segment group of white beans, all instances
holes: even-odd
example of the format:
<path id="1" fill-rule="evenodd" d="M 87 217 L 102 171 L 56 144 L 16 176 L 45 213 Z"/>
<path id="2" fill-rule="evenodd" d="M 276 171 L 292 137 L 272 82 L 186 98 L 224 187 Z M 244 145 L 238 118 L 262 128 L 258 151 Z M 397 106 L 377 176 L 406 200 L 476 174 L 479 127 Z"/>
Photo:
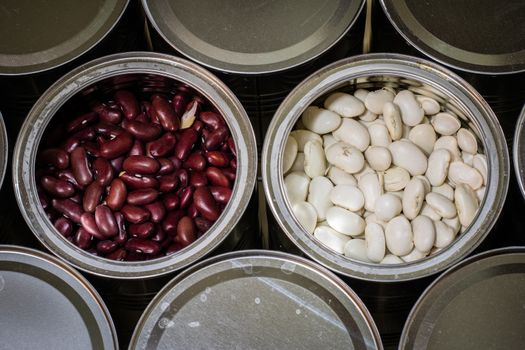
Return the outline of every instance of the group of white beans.
<path id="1" fill-rule="evenodd" d="M 459 232 L 463 232 L 473 221 L 483 198 L 487 181 L 487 157 L 479 152 L 477 138 L 469 127 L 464 127 L 457 116 L 450 111 L 442 111 L 439 103 L 433 98 L 415 94 L 409 90 L 395 90 L 389 86 L 375 91 L 359 89 L 352 94 L 336 92 L 327 97 L 323 107 L 311 106 L 307 108 L 286 141 L 283 157 L 284 185 L 295 216 L 304 229 L 333 251 L 361 261 L 388 264 L 394 264 L 418 260 L 436 252 L 452 243 Z"/>

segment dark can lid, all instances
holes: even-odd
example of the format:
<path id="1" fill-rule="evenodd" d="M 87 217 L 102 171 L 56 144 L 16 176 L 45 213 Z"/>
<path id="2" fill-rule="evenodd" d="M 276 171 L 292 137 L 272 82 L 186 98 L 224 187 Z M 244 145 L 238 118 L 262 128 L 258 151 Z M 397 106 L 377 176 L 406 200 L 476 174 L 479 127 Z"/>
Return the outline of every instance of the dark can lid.
<path id="1" fill-rule="evenodd" d="M 8 160 L 8 140 L 6 127 L 3 118 L 1 111 L 0 113 L 0 189 L 2 185 L 6 172 Z"/>
<path id="2" fill-rule="evenodd" d="M 276 0 L 272 1 L 244 0 L 217 1 L 211 0 L 175 0 L 153 1 L 142 0 L 143 7 L 151 23 L 163 38 L 180 53 L 208 67 L 226 72 L 246 74 L 256 74 L 276 72 L 300 65 L 320 55 L 336 43 L 352 26 L 364 6 L 364 0 L 331 0 L 320 2 L 316 0 Z"/>
<path id="3" fill-rule="evenodd" d="M 404 327 L 399 349 L 427 349 L 431 350 L 452 349 L 522 349 L 525 343 L 525 247 L 511 247 L 485 252 L 472 257 L 456 265 L 444 273 L 429 286 L 414 306 Z"/>
<path id="4" fill-rule="evenodd" d="M 116 333 L 110 316 L 102 300 L 95 290 L 78 272 L 59 260 L 39 251 L 15 246 L 0 245 L 0 348 L 5 349 L 118 349 Z"/>
<path id="5" fill-rule="evenodd" d="M 431 1 L 411 0 L 381 0 L 381 4 L 391 22 L 400 34 L 416 48 L 426 55 L 441 63 L 460 70 L 484 74 L 507 74 L 525 71 L 525 2 L 521 0 L 496 1 L 492 0 L 464 0 L 460 1 L 450 0 Z"/>
<path id="6" fill-rule="evenodd" d="M 81 1 L 59 0 L 2 0 L 0 16 L 0 74 L 11 75 L 28 74 L 47 70 L 59 66 L 76 58 L 90 49 L 106 36 L 116 24 L 125 10 L 129 0 L 97 0 Z"/>
<path id="7" fill-rule="evenodd" d="M 376 349 L 382 347 L 376 326 L 364 305 L 353 291 L 331 272 L 308 260 L 285 253 L 253 250 L 229 253 L 209 259 L 187 270 L 169 282 L 154 299 L 144 313 L 135 330 L 130 347 L 134 349 L 331 349 Z"/>

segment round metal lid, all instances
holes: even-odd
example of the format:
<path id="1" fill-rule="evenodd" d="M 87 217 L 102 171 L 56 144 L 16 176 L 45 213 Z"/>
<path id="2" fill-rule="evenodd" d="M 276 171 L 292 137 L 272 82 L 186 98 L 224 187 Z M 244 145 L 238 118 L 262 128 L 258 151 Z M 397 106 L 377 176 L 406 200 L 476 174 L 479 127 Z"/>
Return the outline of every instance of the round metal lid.
<path id="1" fill-rule="evenodd" d="M 377 329 L 370 315 L 356 294 L 338 278 L 327 270 L 305 259 L 285 253 L 253 250 L 225 254 L 207 260 L 187 270 L 172 280 L 155 298 L 147 308 L 137 326 L 131 341 L 130 349 L 275 349 L 279 348 L 300 349 L 376 349 L 382 347 Z"/>
<path id="2" fill-rule="evenodd" d="M 465 71 L 486 74 L 505 74 L 525 71 L 525 20 L 525 2 L 518 0 L 497 1 L 489 0 L 469 0 L 457 1 L 451 0 L 431 1 L 409 0 L 381 0 L 382 6 L 393 25 L 404 38 L 424 54 L 441 63 Z"/>
<path id="3" fill-rule="evenodd" d="M 525 198 L 525 124 L 525 104 L 519 118 L 516 124 L 514 139 L 513 150 L 513 155 L 515 174 L 523 197 Z"/>
<path id="4" fill-rule="evenodd" d="M 190 58 L 208 67 L 227 72 L 246 74 L 257 74 L 281 71 L 304 63 L 320 55 L 332 46 L 346 33 L 356 20 L 364 5 L 364 0 L 329 0 L 321 2 L 314 0 L 276 0 L 272 1 L 244 0 L 215 1 L 211 0 L 166 0 L 152 1 L 142 0 L 143 7 L 151 23 L 163 38 L 178 51 Z"/>
<path id="5" fill-rule="evenodd" d="M 2 0 L 0 15 L 0 47 L 0 74 L 7 75 L 14 75 L 34 73 L 50 69 L 70 61 L 76 58 L 94 46 L 110 32 L 125 10 L 129 0 L 100 0 L 80 1 L 58 0 L 51 1 L 45 0 Z"/>
<path id="6" fill-rule="evenodd" d="M 7 166 L 8 158 L 8 140 L 6 128 L 3 119 L 2 113 L 0 111 L 0 188 L 1 188 L 5 174 Z"/>
<path id="7" fill-rule="evenodd" d="M 427 349 L 431 350 L 450 349 L 521 349 L 525 343 L 525 247 L 511 247 L 487 252 L 474 256 L 454 266 L 433 282 L 422 295 L 412 310 L 402 335 L 399 349 Z"/>
<path id="8" fill-rule="evenodd" d="M 36 250 L 13 246 L 0 245 L 0 332 L 1 348 L 6 349 L 34 348 L 43 349 L 118 349 L 116 333 L 108 311 L 100 297 L 91 285 L 77 272 L 59 260 Z"/>

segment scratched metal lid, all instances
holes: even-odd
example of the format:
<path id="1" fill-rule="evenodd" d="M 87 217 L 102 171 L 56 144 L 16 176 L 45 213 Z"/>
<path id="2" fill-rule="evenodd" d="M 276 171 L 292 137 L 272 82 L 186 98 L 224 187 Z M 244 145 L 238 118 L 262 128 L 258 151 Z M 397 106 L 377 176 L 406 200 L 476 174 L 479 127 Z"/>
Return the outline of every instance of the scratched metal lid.
<path id="1" fill-rule="evenodd" d="M 321 2 L 314 0 L 276 0 L 272 1 L 246 0 L 217 1 L 211 0 L 170 0 L 154 1 L 142 0 L 143 7 L 152 25 L 167 42 L 180 53 L 208 67 L 227 72 L 246 74 L 259 74 L 279 71 L 300 65 L 320 55 L 334 45 L 352 26 L 363 8 L 365 0 L 329 0 Z"/>
<path id="2" fill-rule="evenodd" d="M 452 0 L 429 1 L 411 0 L 381 0 L 381 4 L 391 22 L 400 34 L 416 48 L 426 55 L 439 62 L 454 68 L 466 71 L 485 74 L 505 74 L 525 71 L 525 2 L 521 0 L 496 1 L 492 0 L 464 0 L 460 1 Z"/>
<path id="3" fill-rule="evenodd" d="M 525 105 L 524 105 L 520 115 L 516 124 L 513 145 L 513 160 L 515 173 L 522 195 L 525 200 Z"/>
<path id="4" fill-rule="evenodd" d="M 511 247 L 485 252 L 472 257 L 452 267 L 432 283 L 422 295 L 410 313 L 401 338 L 399 349 L 455 350 L 504 349 L 523 349 L 525 341 L 525 247 Z"/>
<path id="5" fill-rule="evenodd" d="M 6 128 L 3 119 L 2 113 L 0 111 L 0 188 L 1 188 L 6 171 L 8 159 L 8 140 Z"/>
<path id="6" fill-rule="evenodd" d="M 59 66 L 76 58 L 93 47 L 108 34 L 121 17 L 127 5 L 129 0 L 99 0 L 81 1 L 59 0 L 2 0 L 0 8 L 0 60 L 0 74 L 7 75 L 13 75 L 33 73 L 50 69 Z"/>
<path id="7" fill-rule="evenodd" d="M 377 329 L 364 305 L 353 291 L 331 272 L 308 260 L 284 253 L 252 250 L 229 253 L 209 259 L 187 270 L 176 277 L 163 288 L 146 309 L 136 328 L 130 344 L 130 349 L 336 349 L 376 349 L 382 347 Z"/>
<path id="8" fill-rule="evenodd" d="M 79 273 L 59 260 L 39 251 L 16 246 L 0 245 L 0 348 L 5 349 L 118 349 L 116 333 L 110 316 L 102 300 L 95 290 Z"/>

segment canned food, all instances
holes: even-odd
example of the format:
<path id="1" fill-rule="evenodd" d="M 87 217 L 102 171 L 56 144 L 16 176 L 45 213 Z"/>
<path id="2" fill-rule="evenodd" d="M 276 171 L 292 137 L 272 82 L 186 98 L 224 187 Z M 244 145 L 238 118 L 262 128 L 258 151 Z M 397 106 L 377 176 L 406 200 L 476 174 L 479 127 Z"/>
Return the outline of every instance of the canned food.
<path id="1" fill-rule="evenodd" d="M 523 309 L 523 299 L 525 295 L 525 251 L 523 247 L 508 247 L 482 253 L 471 257 L 452 267 L 435 280 L 423 293 L 412 310 L 404 328 L 399 349 L 511 349 L 520 349 L 525 342 L 523 327 L 525 323 L 525 313 Z"/>
<path id="2" fill-rule="evenodd" d="M 104 303 L 97 292 L 81 274 L 60 260 L 38 251 L 16 246 L 0 245 L 0 306 L 2 310 L 0 317 L 0 337 L 2 341 L 2 348 L 11 349 L 21 348 L 80 349 L 119 349 L 118 342 L 112 320 Z"/>
<path id="3" fill-rule="evenodd" d="M 161 348 L 184 349 L 192 348 L 205 349 L 209 348 L 228 349 L 272 349 L 285 347 L 307 349 L 383 349 L 374 323 L 358 296 L 336 276 L 327 270 L 305 259 L 283 253 L 253 250 L 230 253 L 208 259 L 183 272 L 167 284 L 147 308 L 136 328 L 129 349 L 154 349 Z"/>

